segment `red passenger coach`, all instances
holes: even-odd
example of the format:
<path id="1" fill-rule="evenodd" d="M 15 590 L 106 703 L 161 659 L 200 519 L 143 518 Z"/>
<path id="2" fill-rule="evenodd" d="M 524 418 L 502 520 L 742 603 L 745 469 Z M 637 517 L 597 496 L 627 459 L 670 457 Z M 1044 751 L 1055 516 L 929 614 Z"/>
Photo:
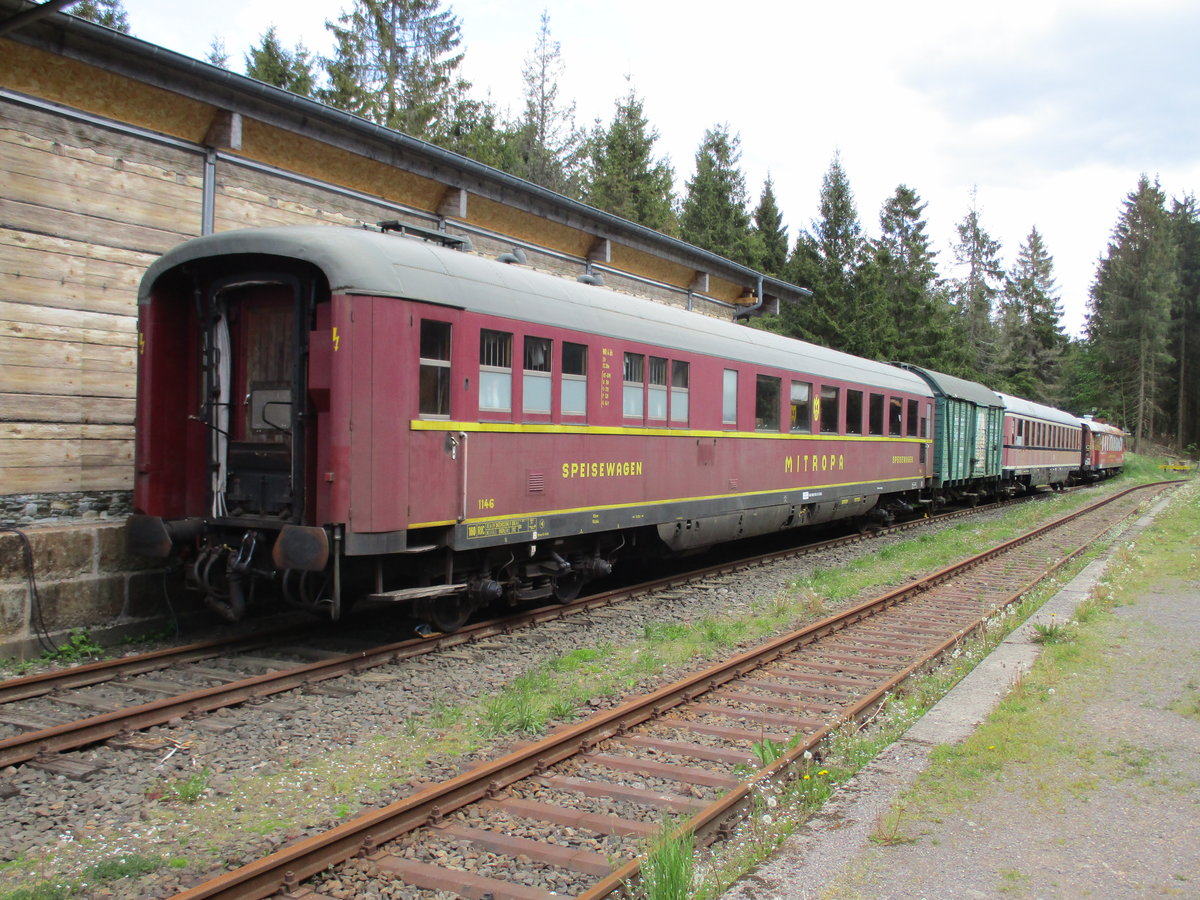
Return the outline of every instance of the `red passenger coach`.
<path id="1" fill-rule="evenodd" d="M 1124 464 L 1125 442 L 1125 432 L 1120 428 L 1088 416 L 1080 419 L 1083 432 L 1084 450 L 1082 476 L 1093 481 L 1114 476 L 1121 473 Z"/>
<path id="2" fill-rule="evenodd" d="M 1082 429 L 1078 418 L 1055 408 L 1000 393 L 1005 409 L 1003 435 L 1002 479 L 1011 486 L 1021 490 L 1048 485 L 1057 489 L 1073 480 L 1080 471 L 1083 456 Z"/>
<path id="3" fill-rule="evenodd" d="M 367 229 L 300 227 L 223 233 L 182 244 L 152 266 L 141 285 L 137 458 L 131 547 L 144 554 L 183 557 L 193 583 L 227 617 L 238 618 L 255 591 L 336 615 L 356 596 L 414 603 L 419 616 L 448 631 L 485 603 L 571 597 L 623 555 L 702 548 L 718 542 L 848 517 L 885 519 L 914 503 L 929 481 L 933 395 L 912 372 L 466 253 L 443 234 L 421 240 Z"/>

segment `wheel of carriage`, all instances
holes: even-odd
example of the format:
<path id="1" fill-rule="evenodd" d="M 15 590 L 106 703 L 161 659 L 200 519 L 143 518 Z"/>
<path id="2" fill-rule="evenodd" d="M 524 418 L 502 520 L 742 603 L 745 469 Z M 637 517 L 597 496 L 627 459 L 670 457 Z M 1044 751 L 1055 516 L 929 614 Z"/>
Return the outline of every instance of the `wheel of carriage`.
<path id="1" fill-rule="evenodd" d="M 428 598 L 420 602 L 416 610 L 417 617 L 424 620 L 435 630 L 447 634 L 455 632 L 465 625 L 475 608 L 474 603 L 466 593 L 460 593 L 447 596 Z"/>
<path id="2" fill-rule="evenodd" d="M 586 580 L 581 574 L 574 573 L 569 574 L 555 578 L 553 596 L 556 601 L 563 604 L 569 603 L 578 597 Z"/>

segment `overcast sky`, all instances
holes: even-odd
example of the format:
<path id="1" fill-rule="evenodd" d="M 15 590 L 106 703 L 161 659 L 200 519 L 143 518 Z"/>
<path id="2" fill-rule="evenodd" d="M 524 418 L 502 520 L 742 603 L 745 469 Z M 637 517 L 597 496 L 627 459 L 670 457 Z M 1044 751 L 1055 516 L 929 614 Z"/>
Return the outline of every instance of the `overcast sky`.
<path id="1" fill-rule="evenodd" d="M 1170 197 L 1197 191 L 1200 174 L 1200 3 L 1189 0 L 1013 0 L 1004 3 L 925 0 L 904 4 L 879 0 L 703 5 L 692 0 L 614 0 L 586 5 L 545 0 L 460 0 L 449 5 L 461 19 L 465 53 L 464 71 L 476 94 L 516 113 L 522 102 L 521 66 L 533 46 L 544 8 L 565 66 L 559 97 L 575 103 L 578 124 L 611 119 L 615 101 L 633 84 L 659 137 L 658 152 L 671 159 L 680 191 L 694 169 L 694 155 L 706 129 L 723 122 L 741 137 L 749 193 L 754 203 L 769 172 L 791 234 L 812 225 L 822 179 L 836 153 L 840 153 L 865 230 L 877 235 L 880 206 L 901 183 L 913 187 L 928 205 L 925 215 L 943 274 L 953 274 L 954 225 L 964 217 L 975 188 L 983 226 L 1001 245 L 1006 268 L 1035 225 L 1052 253 L 1068 331 L 1081 332 L 1091 282 L 1123 203 L 1142 172 L 1159 179 Z M 342 0 L 214 0 L 198 3 L 124 0 L 134 36 L 203 59 L 214 37 L 223 39 L 234 71 L 243 71 L 245 52 L 272 23 L 288 47 L 300 41 L 317 54 L 331 51 L 325 21 L 341 11 Z"/>

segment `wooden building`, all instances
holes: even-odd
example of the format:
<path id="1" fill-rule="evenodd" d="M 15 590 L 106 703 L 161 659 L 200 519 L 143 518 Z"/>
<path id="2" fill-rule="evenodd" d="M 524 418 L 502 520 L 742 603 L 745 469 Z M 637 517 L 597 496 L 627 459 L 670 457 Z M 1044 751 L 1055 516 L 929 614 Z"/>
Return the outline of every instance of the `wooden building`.
<path id="1" fill-rule="evenodd" d="M 24 0 L 0 1 L 0 499 L 52 495 L 69 514 L 73 498 L 128 491 L 131 481 L 136 333 L 135 289 L 146 266 L 160 253 L 195 235 L 248 226 L 300 223 L 371 223 L 390 218 L 470 236 L 477 252 L 495 255 L 521 247 L 532 266 L 568 276 L 599 274 L 608 286 L 723 318 L 803 298 L 806 291 L 454 154 L 323 105 L 61 13 L 38 9 Z"/>

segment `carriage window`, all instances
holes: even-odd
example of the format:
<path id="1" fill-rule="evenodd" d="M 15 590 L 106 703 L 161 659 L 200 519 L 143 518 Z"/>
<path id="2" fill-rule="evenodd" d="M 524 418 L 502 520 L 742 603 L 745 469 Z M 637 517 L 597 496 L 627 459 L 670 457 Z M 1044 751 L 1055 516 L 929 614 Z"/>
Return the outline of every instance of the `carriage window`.
<path id="1" fill-rule="evenodd" d="M 725 369 L 723 377 L 722 418 L 723 424 L 737 426 L 737 412 L 738 374 L 736 370 Z"/>
<path id="2" fill-rule="evenodd" d="M 863 391 L 848 389 L 846 396 L 846 433 L 859 435 L 863 434 Z"/>
<path id="3" fill-rule="evenodd" d="M 917 436 L 918 430 L 918 401 L 911 399 L 907 401 L 907 427 L 906 432 L 907 436 L 912 437 Z"/>
<path id="4" fill-rule="evenodd" d="M 869 435 L 883 435 L 884 419 L 884 395 L 872 393 L 869 396 Z"/>
<path id="5" fill-rule="evenodd" d="M 780 401 L 781 379 L 777 377 L 758 375 L 756 379 L 755 410 L 755 428 L 759 431 L 779 431 L 780 425 Z"/>
<path id="6" fill-rule="evenodd" d="M 587 407 L 587 346 L 565 341 L 562 345 L 561 383 L 561 412 L 566 415 L 586 415 Z"/>
<path id="7" fill-rule="evenodd" d="M 820 429 L 822 433 L 839 433 L 839 388 L 830 386 L 822 386 L 820 396 Z"/>
<path id="8" fill-rule="evenodd" d="M 928 437 L 928 424 L 932 411 L 931 404 L 926 404 L 925 411 L 925 415 L 921 417 L 920 428 L 920 432 L 919 436 L 924 439 Z"/>
<path id="9" fill-rule="evenodd" d="M 900 436 L 902 433 L 902 425 L 903 403 L 901 398 L 897 397 L 889 397 L 889 436 Z"/>
<path id="10" fill-rule="evenodd" d="M 649 375 L 647 396 L 648 412 L 648 418 L 655 420 L 667 420 L 667 398 L 668 394 L 667 381 L 667 360 L 663 358 L 649 357 Z"/>
<path id="11" fill-rule="evenodd" d="M 1024 421 L 1017 418 L 1016 423 L 1016 428 L 1014 438 L 1014 444 L 1018 446 L 1023 445 Z"/>
<path id="12" fill-rule="evenodd" d="M 487 330 L 480 332 L 480 409 L 487 411 L 510 411 L 512 404 L 512 334 Z"/>
<path id="13" fill-rule="evenodd" d="M 551 375 L 552 341 L 548 339 L 525 336 L 524 341 L 524 356 L 523 393 L 522 397 L 523 409 L 526 413 L 538 413 L 549 414 L 551 410 Z"/>
<path id="14" fill-rule="evenodd" d="M 419 411 L 421 415 L 450 417 L 450 347 L 451 327 L 450 323 L 431 320 L 421 320 L 420 328 L 419 401 Z"/>
<path id="15" fill-rule="evenodd" d="M 790 411 L 790 431 L 794 433 L 811 433 L 812 428 L 811 413 L 811 404 L 812 394 L 811 383 L 792 381 L 791 386 Z"/>
<path id="16" fill-rule="evenodd" d="M 625 353 L 624 364 L 623 413 L 625 417 L 642 419 L 644 415 L 644 379 L 645 357 L 639 354 Z"/>
<path id="17" fill-rule="evenodd" d="M 689 392 L 690 366 L 687 361 L 672 361 L 671 396 L 670 402 L 671 408 L 670 417 L 673 424 L 687 425 L 689 421 Z"/>

